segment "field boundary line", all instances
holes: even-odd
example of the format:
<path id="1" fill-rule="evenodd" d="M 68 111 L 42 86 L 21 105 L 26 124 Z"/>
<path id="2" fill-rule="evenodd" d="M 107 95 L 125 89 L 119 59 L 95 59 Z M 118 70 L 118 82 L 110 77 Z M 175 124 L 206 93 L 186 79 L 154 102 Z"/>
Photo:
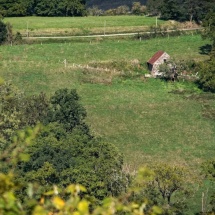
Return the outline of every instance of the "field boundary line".
<path id="1" fill-rule="evenodd" d="M 78 68 L 92 70 L 96 71 L 109 72 L 117 73 L 121 74 L 119 73 L 124 73 L 124 71 L 120 71 L 116 69 L 111 69 L 99 67 L 94 67 L 87 65 L 82 65 L 74 63 L 73 62 L 71 66 L 71 64 L 66 67 L 71 68 Z"/>
<path id="2" fill-rule="evenodd" d="M 142 32 L 126 33 L 106 34 L 102 34 L 88 35 L 84 35 L 66 36 L 32 36 L 28 37 L 27 35 L 25 36 L 23 36 L 23 38 L 28 39 L 63 39 L 80 38 L 90 38 L 105 37 L 109 37 L 126 36 L 132 36 L 144 34 L 155 34 L 155 32 L 151 32 L 150 31 L 146 32 Z M 179 31 L 188 31 L 201 30 L 204 28 L 188 28 L 190 29 L 182 28 L 184 29 L 179 29 L 173 30 L 161 31 L 157 33 L 169 33 Z"/>

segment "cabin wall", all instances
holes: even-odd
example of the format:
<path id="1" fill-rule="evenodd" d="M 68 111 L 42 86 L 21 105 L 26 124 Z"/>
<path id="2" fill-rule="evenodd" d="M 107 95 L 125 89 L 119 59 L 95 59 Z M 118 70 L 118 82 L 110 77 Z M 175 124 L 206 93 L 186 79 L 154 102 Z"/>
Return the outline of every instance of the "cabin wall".
<path id="1" fill-rule="evenodd" d="M 159 73 L 159 66 L 164 63 L 165 63 L 165 61 L 170 59 L 170 56 L 166 53 L 164 53 L 153 65 L 153 67 L 151 71 L 152 75 L 154 76 L 161 75 L 161 73 Z"/>

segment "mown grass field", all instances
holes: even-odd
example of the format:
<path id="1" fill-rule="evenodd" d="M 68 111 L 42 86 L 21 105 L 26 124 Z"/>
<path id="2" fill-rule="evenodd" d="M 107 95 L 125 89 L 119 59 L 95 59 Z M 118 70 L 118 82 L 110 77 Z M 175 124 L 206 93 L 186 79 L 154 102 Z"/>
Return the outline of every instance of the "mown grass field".
<path id="1" fill-rule="evenodd" d="M 194 84 L 183 82 L 175 83 L 168 83 L 153 79 L 143 79 L 142 76 L 146 69 L 136 71 L 134 75 L 128 72 L 101 71 L 73 68 L 73 63 L 83 65 L 98 62 L 103 63 L 112 62 L 131 61 L 136 58 L 143 64 L 158 50 L 164 50 L 173 58 L 203 60 L 209 56 L 201 54 L 201 47 L 210 42 L 203 41 L 199 35 L 188 35 L 179 37 L 161 38 L 146 40 L 113 40 L 101 39 L 77 41 L 73 40 L 62 43 L 45 43 L 29 45 L 1 46 L 0 53 L 0 75 L 6 80 L 12 81 L 19 89 L 25 91 L 28 95 L 45 91 L 50 95 L 57 89 L 66 87 L 71 88 L 76 88 L 88 113 L 87 121 L 93 133 L 105 141 L 115 144 L 124 155 L 126 167 L 130 170 L 137 169 L 139 166 L 156 162 L 164 162 L 181 165 L 188 168 L 194 175 L 199 175 L 199 168 L 202 162 L 214 156 L 215 132 L 215 123 L 211 120 L 202 117 L 202 102 L 171 93 L 169 92 L 174 89 L 191 89 L 199 93 L 198 89 Z M 201 196 L 197 201 L 192 203 L 194 208 L 200 207 Z M 62 62 L 67 59 L 67 68 Z"/>
<path id="2" fill-rule="evenodd" d="M 104 27 L 106 33 L 134 32 L 142 31 L 146 29 L 148 26 L 155 25 L 156 21 L 154 17 L 134 16 L 108 16 L 94 17 L 90 16 L 91 17 L 31 17 L 19 17 L 5 18 L 3 22 L 9 22 L 12 24 L 14 31 L 20 31 L 23 35 L 28 31 L 29 31 L 30 36 L 39 35 L 49 35 L 53 34 L 72 35 L 81 35 L 96 34 L 100 34 L 104 32 Z M 169 23 L 158 19 L 158 24 Z"/>

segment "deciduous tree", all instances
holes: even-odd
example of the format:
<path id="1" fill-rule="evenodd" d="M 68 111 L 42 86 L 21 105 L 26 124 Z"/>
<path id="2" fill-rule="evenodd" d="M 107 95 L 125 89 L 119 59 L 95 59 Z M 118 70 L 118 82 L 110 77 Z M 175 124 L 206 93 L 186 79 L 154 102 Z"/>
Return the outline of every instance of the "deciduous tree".
<path id="1" fill-rule="evenodd" d="M 161 11 L 161 7 L 163 3 L 163 0 L 158 1 L 156 0 L 147 0 L 147 5 L 146 3 L 148 13 L 153 16 L 157 16 L 160 15 Z"/>
<path id="2" fill-rule="evenodd" d="M 167 20 L 171 19 L 175 20 L 179 20 L 181 16 L 181 10 L 180 12 L 181 7 L 182 6 L 178 4 L 178 0 L 164 0 L 162 5 L 161 6 L 161 18 Z"/>
<path id="3" fill-rule="evenodd" d="M 88 194 L 98 200 L 101 200 L 109 195 L 116 196 L 126 189 L 128 182 L 126 176 L 122 171 L 123 160 L 121 155 L 116 148 L 111 144 L 104 143 L 83 133 L 80 129 L 73 129 L 73 131 L 68 134 L 61 124 L 55 123 L 50 123 L 41 133 L 31 146 L 28 147 L 25 152 L 30 155 L 30 161 L 19 163 L 17 170 L 18 179 L 20 183 L 35 182 L 39 183 L 47 190 L 51 188 L 54 184 L 60 187 L 65 187 L 72 183 L 82 184 L 88 188 Z"/>
<path id="4" fill-rule="evenodd" d="M 132 14 L 138 15 L 142 15 L 146 13 L 146 7 L 139 2 L 134 2 L 131 9 Z"/>
<path id="5" fill-rule="evenodd" d="M 143 196 L 147 197 L 150 201 L 149 205 L 156 205 L 160 206 L 163 210 L 163 214 L 184 214 L 186 210 L 186 200 L 190 195 L 194 191 L 190 192 L 194 188 L 192 187 L 193 179 L 188 181 L 188 175 L 187 171 L 183 168 L 178 166 L 163 164 L 159 163 L 150 168 L 152 171 L 152 177 L 148 177 L 148 181 L 142 181 L 144 182 L 138 181 L 136 182 L 140 188 L 138 192 L 134 194 L 133 198 L 137 200 L 141 200 Z"/>
<path id="6" fill-rule="evenodd" d="M 10 141 L 16 131 L 25 127 L 29 126 L 34 127 L 38 123 L 43 122 L 43 121 L 47 115 L 49 108 L 49 101 L 45 94 L 41 93 L 38 95 L 27 96 L 11 84 L 12 83 L 5 82 L 0 83 L 0 137 L 2 144 L 2 148 L 6 142 L 8 145 Z"/>
<path id="7" fill-rule="evenodd" d="M 213 58 L 212 58 L 209 60 L 204 62 L 200 62 L 197 66 L 196 70 L 199 74 L 199 76 L 198 83 L 201 88 L 206 91 L 215 92 L 215 59 Z"/>
<path id="8" fill-rule="evenodd" d="M 212 41 L 213 45 L 213 48 L 215 48 L 215 11 L 210 11 L 206 16 L 203 22 L 204 31 L 203 32 L 203 36 L 204 38 L 208 38 Z"/>
<path id="9" fill-rule="evenodd" d="M 84 120 L 87 114 L 85 109 L 80 103 L 80 98 L 76 91 L 77 90 L 71 89 L 73 90 L 65 89 L 61 89 L 56 91 L 54 95 L 51 97 L 50 102 L 52 106 L 48 114 L 47 122 L 58 122 L 62 124 L 67 131 L 70 131 L 77 126 L 80 126 L 84 128 L 87 128 L 86 123 L 85 125 Z"/>
<path id="10" fill-rule="evenodd" d="M 202 164 L 202 168 L 204 176 L 206 177 L 204 178 L 206 178 L 211 182 L 208 185 L 210 189 L 210 193 L 211 193 L 209 202 L 210 206 L 210 210 L 212 214 L 215 213 L 215 159 L 210 159 L 212 160 L 209 160 Z"/>

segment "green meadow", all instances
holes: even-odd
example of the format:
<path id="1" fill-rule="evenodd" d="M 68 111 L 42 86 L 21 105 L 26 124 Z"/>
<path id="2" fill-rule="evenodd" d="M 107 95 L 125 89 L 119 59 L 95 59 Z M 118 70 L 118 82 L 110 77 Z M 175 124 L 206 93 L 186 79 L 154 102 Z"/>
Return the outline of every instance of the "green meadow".
<path id="1" fill-rule="evenodd" d="M 157 50 L 165 50 L 172 58 L 198 61 L 208 59 L 207 55 L 201 53 L 202 48 L 210 42 L 202 39 L 200 35 L 187 35 L 167 38 L 158 38 L 140 41 L 134 38 L 126 39 L 103 39 L 99 38 L 93 39 L 67 40 L 60 43 L 53 41 L 42 41 L 36 44 L 29 44 L 0 47 L 0 76 L 11 82 L 27 94 L 34 94 L 43 91 L 50 95 L 60 88 L 76 88 L 88 113 L 87 120 L 93 134 L 98 137 L 117 146 L 124 155 L 125 163 L 125 170 L 131 172 L 143 165 L 159 162 L 164 162 L 181 165 L 188 169 L 194 175 L 198 177 L 201 163 L 214 156 L 215 132 L 215 122 L 203 117 L 203 101 L 191 98 L 190 90 L 197 94 L 201 92 L 195 84 L 185 81 L 169 83 L 156 79 L 145 79 L 143 74 L 147 73 L 146 62 Z M 131 62 L 135 59 L 139 60 L 141 67 L 131 71 L 122 64 Z M 198 196 L 192 203 L 192 210 L 197 210 L 200 206 L 201 196 Z M 187 94 L 183 95 L 171 93 L 175 90 L 181 91 L 186 90 Z M 86 65 L 97 67 L 100 69 L 87 69 Z M 213 100 L 207 100 L 207 104 L 215 105 Z"/>
<path id="2" fill-rule="evenodd" d="M 77 89 L 88 112 L 87 120 L 96 136 L 102 137 L 105 141 L 114 143 L 125 155 L 126 163 L 134 168 L 144 164 L 158 160 L 181 163 L 182 165 L 195 166 L 212 155 L 212 148 L 215 142 L 214 135 L 214 125 L 210 121 L 203 118 L 201 114 L 201 104 L 197 101 L 190 99 L 185 99 L 181 96 L 169 93 L 173 89 L 182 89 L 191 88 L 198 91 L 196 86 L 183 82 L 175 83 L 166 83 L 159 80 L 149 79 L 144 79 L 143 76 L 147 71 L 144 63 L 158 50 L 165 50 L 172 58 L 181 59 L 190 59 L 203 60 L 208 56 L 200 54 L 200 47 L 204 46 L 209 41 L 203 41 L 199 35 L 177 37 L 159 38 L 148 40 L 104 40 L 67 41 L 63 43 L 44 43 L 29 45 L 1 46 L 0 53 L 0 74 L 5 80 L 9 80 L 22 90 L 28 94 L 38 93 L 44 91 L 50 95 L 57 89 L 65 87 Z M 135 72 L 127 71 L 104 71 L 90 70 L 73 67 L 73 64 L 86 65 L 99 62 L 101 66 L 113 62 L 129 62 L 137 58 L 143 66 Z M 67 61 L 66 68 L 64 63 L 65 59 Z"/>
<path id="3" fill-rule="evenodd" d="M 157 23 L 155 17 L 135 16 L 102 16 L 94 17 L 90 16 L 88 17 L 28 17 L 15 17 L 5 18 L 3 22 L 8 22 L 12 24 L 14 31 L 18 31 L 25 35 L 27 30 L 30 36 L 59 34 L 60 35 L 80 35 L 97 34 L 101 34 L 105 32 L 108 33 L 136 32 L 143 31 L 148 27 Z M 158 19 L 158 24 L 169 23 Z"/>

